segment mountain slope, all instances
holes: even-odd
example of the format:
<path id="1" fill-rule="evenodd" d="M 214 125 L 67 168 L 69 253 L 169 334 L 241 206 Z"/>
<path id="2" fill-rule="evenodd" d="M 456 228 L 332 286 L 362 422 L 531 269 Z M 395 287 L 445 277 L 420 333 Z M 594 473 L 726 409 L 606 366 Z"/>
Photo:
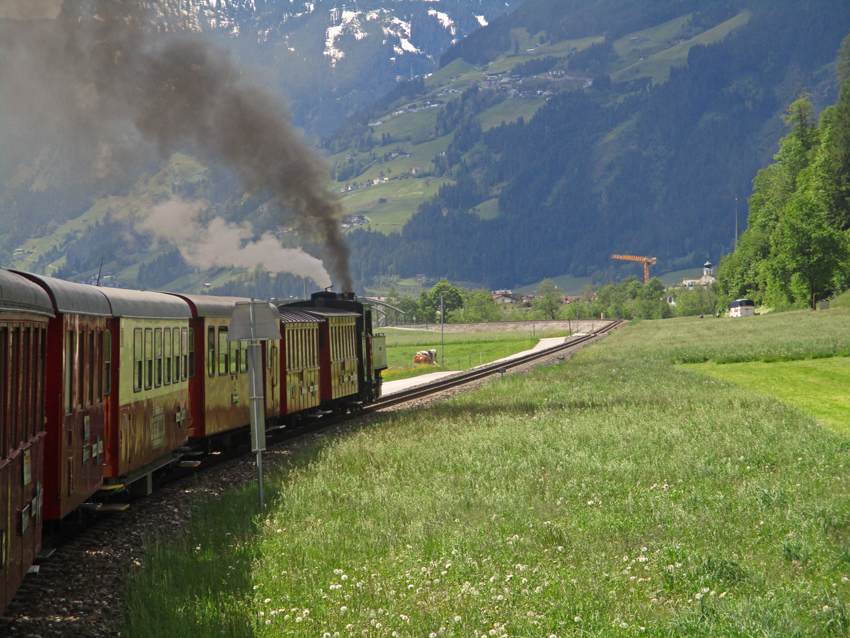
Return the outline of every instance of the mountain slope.
<path id="1" fill-rule="evenodd" d="M 824 1 L 811 3 L 744 1 L 670 17 L 673 8 L 693 8 L 686 3 L 658 3 L 655 26 L 638 20 L 639 32 L 622 32 L 636 3 L 613 3 L 608 34 L 566 28 L 563 35 L 583 40 L 558 40 L 554 32 L 533 32 L 537 6 L 551 10 L 558 4 L 539 0 L 497 20 L 444 55 L 442 69 L 428 80 L 416 106 L 438 99 L 444 102 L 415 114 L 429 119 L 385 145 L 388 123 L 365 128 L 358 139 L 344 132 L 327 145 L 343 154 L 336 140 L 364 142 L 375 163 L 353 181 L 391 178 L 398 173 L 392 161 L 379 162 L 389 151 L 416 154 L 417 142 L 428 138 L 440 146 L 430 166 L 419 166 L 425 179 L 450 178 L 435 198 L 413 215 L 399 234 L 385 236 L 359 229 L 348 234 L 360 280 L 391 271 L 405 277 L 418 273 L 510 287 L 564 273 L 601 279 L 630 271 L 629 265 L 612 265 L 611 252 L 659 256 L 659 272 L 694 266 L 709 257 L 713 262 L 730 249 L 734 238 L 735 196 L 739 199 L 742 220 L 753 175 L 769 161 L 784 130 L 780 116 L 804 85 L 814 92 L 819 109 L 835 101 L 834 60 L 839 44 L 850 28 L 850 6 Z M 493 127 L 492 109 L 521 103 L 534 115 Z M 392 123 L 410 116 L 403 100 L 394 106 Z M 346 162 L 357 164 L 362 154 L 349 147 Z M 516 66 L 522 56 L 538 68 Z M 574 24 L 596 24 L 594 14 Z M 509 45 L 496 54 L 493 41 Z M 587 2 L 583 6 L 597 9 L 602 3 Z M 646 35 L 652 28 L 664 36 Z M 496 75 L 513 65 L 514 72 Z M 583 3 L 561 3 L 576 8 Z"/>

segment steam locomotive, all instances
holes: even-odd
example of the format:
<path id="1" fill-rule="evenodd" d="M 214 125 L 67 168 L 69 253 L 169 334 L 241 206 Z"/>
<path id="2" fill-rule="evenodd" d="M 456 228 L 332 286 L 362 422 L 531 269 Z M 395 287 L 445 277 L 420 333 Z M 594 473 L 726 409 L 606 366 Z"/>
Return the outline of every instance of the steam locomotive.
<path id="1" fill-rule="evenodd" d="M 229 323 L 237 298 L 100 288 L 13 270 L 0 269 L 0 611 L 1 615 L 41 549 L 43 521 L 59 521 L 82 506 L 94 507 L 102 494 L 124 489 L 149 494 L 155 471 L 187 461 L 187 455 L 226 449 L 248 439 L 249 413 L 247 344 L 227 340 Z M 263 342 L 262 365 L 267 429 L 291 427 L 296 422 L 354 410 L 381 397 L 381 373 L 386 367 L 385 336 L 373 332 L 372 309 L 350 293 L 319 292 L 307 300 L 279 305 L 280 339 Z"/>

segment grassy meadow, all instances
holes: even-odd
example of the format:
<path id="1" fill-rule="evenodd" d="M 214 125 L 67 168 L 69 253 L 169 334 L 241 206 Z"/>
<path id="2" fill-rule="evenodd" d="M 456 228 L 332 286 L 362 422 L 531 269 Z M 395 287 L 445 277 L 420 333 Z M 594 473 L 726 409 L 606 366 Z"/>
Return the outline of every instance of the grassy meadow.
<path id="1" fill-rule="evenodd" d="M 397 380 L 434 372 L 458 370 L 464 370 L 533 348 L 541 338 L 563 336 L 568 336 L 568 331 L 536 331 L 533 338 L 531 331 L 523 332 L 445 333 L 444 365 L 431 365 L 413 364 L 414 356 L 419 350 L 437 349 L 437 362 L 441 362 L 441 337 L 439 332 L 420 330 L 407 330 L 388 328 L 381 329 L 387 336 L 387 356 L 389 369 L 382 374 L 384 381 Z"/>
<path id="2" fill-rule="evenodd" d="M 720 365 L 712 363 L 686 364 L 683 368 L 731 382 L 735 385 L 769 395 L 796 406 L 817 417 L 821 422 L 850 435 L 850 357 L 825 358 L 767 363 L 760 362 L 733 363 Z"/>
<path id="3" fill-rule="evenodd" d="M 850 630 L 850 439 L 806 412 L 762 392 L 744 388 L 674 365 L 685 359 L 705 361 L 820 356 L 829 342 L 846 349 L 847 312 L 788 313 L 743 320 L 669 320 L 634 324 L 616 331 L 561 365 L 505 377 L 431 408 L 387 414 L 292 454 L 267 477 L 267 515 L 255 515 L 256 491 L 250 488 L 197 503 L 192 525 L 182 538 L 151 539 L 149 552 L 126 592 L 125 636 L 469 637 L 662 636 L 847 636 Z"/>

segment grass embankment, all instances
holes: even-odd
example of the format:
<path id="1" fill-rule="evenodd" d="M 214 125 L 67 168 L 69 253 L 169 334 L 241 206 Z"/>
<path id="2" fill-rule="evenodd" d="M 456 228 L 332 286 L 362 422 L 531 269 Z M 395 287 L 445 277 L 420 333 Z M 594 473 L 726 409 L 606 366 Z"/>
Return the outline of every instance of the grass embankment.
<path id="1" fill-rule="evenodd" d="M 671 365 L 674 359 L 780 352 L 820 352 L 823 342 L 846 339 L 846 327 L 829 312 L 739 320 L 674 320 L 642 323 L 618 330 L 568 363 L 502 379 L 429 410 L 395 414 L 306 450 L 270 476 L 273 506 L 266 519 L 239 525 L 257 496 L 251 489 L 202 505 L 187 538 L 156 543 L 128 594 L 125 636 L 485 636 L 842 636 L 850 632 L 850 487 L 845 466 L 850 440 L 783 402 Z M 753 343 L 749 324 L 760 320 L 765 343 Z M 810 331 L 790 327 L 811 319 Z"/>
<path id="2" fill-rule="evenodd" d="M 382 331 L 387 335 L 387 353 L 389 369 L 382 374 L 384 381 L 390 381 L 408 378 L 430 373 L 444 371 L 463 370 L 487 363 L 533 348 L 541 338 L 563 336 L 569 336 L 567 331 L 536 331 L 533 338 L 531 332 L 491 332 L 469 333 L 448 333 L 444 335 L 445 344 L 444 365 L 413 364 L 414 356 L 420 350 L 437 349 L 437 363 L 441 361 L 441 337 L 439 332 L 419 330 L 405 330 L 386 328 Z"/>
<path id="3" fill-rule="evenodd" d="M 756 362 L 719 365 L 712 363 L 684 365 L 685 369 L 715 377 L 745 388 L 769 395 L 801 408 L 832 428 L 850 434 L 850 357 L 833 357 L 832 358 L 768 363 Z"/>

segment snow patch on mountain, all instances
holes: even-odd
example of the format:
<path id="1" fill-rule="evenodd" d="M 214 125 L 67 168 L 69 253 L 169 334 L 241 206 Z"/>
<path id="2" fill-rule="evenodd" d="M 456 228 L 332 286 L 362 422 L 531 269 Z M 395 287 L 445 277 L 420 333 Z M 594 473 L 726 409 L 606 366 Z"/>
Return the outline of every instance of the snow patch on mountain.
<path id="1" fill-rule="evenodd" d="M 452 35 L 455 35 L 456 31 L 454 24 L 451 18 L 445 13 L 431 9 L 428 11 L 428 15 L 436 17 L 440 22 L 445 29 L 449 30 Z"/>
<path id="2" fill-rule="evenodd" d="M 330 19 L 333 25 L 326 30 L 326 37 L 324 55 L 330 58 L 332 66 L 335 66 L 337 61 L 343 58 L 345 55 L 343 51 L 335 47 L 336 40 L 345 32 L 354 36 L 358 41 L 364 38 L 368 35 L 363 29 L 359 18 L 362 14 L 357 12 L 334 8 L 330 10 Z M 367 14 L 365 19 L 369 20 L 371 14 Z"/>
<path id="3" fill-rule="evenodd" d="M 488 25 L 487 21 L 483 15 L 476 15 L 475 17 L 481 27 L 484 27 Z"/>

